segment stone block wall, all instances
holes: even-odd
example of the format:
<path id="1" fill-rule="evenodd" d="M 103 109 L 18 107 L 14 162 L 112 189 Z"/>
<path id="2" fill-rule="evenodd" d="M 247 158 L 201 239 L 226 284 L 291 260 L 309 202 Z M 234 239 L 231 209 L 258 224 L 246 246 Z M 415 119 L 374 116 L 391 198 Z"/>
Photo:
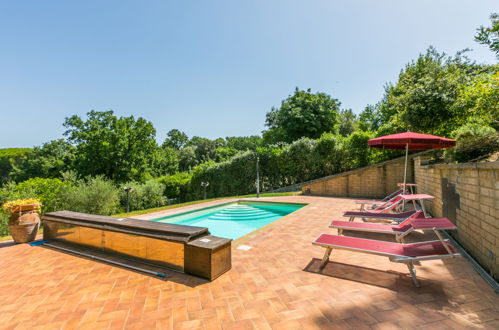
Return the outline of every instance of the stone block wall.
<path id="1" fill-rule="evenodd" d="M 435 196 L 434 200 L 425 204 L 433 216 L 440 217 L 445 216 L 452 220 L 458 227 L 457 231 L 451 234 L 497 281 L 499 277 L 499 195 L 499 162 L 481 163 L 421 165 L 426 160 L 422 157 L 417 157 L 415 161 L 415 179 L 418 186 L 418 192 L 425 193 Z"/>
<path id="2" fill-rule="evenodd" d="M 330 176 L 315 180 L 302 184 L 302 192 L 305 194 L 328 196 L 358 197 L 381 198 L 398 189 L 397 183 L 403 182 L 405 157 L 402 157 L 387 161 L 370 166 Z M 412 159 L 420 154 L 409 155 L 407 175 L 407 182 L 414 182 L 414 169 Z"/>

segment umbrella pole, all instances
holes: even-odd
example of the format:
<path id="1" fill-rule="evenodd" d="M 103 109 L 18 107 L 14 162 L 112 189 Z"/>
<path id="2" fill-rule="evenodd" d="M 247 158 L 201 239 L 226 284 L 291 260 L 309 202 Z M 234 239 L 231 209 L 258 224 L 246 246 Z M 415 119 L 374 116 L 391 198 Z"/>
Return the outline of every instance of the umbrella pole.
<path id="1" fill-rule="evenodd" d="M 405 194 L 406 190 L 406 185 L 407 173 L 408 155 L 408 143 L 406 143 L 406 145 L 405 164 L 404 171 L 403 194 Z"/>

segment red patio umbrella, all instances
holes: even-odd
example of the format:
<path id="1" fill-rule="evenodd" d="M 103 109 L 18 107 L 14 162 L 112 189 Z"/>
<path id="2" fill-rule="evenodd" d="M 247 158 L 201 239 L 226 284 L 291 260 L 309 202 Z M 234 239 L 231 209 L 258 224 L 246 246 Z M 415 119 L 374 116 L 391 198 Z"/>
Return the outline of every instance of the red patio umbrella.
<path id="1" fill-rule="evenodd" d="M 391 149 L 398 150 L 405 149 L 406 153 L 404 173 L 404 192 L 405 190 L 407 169 L 408 153 L 409 150 L 424 150 L 454 147 L 456 143 L 455 140 L 450 139 L 427 134 L 423 134 L 411 132 L 407 132 L 388 135 L 368 140 L 368 146 L 383 149 Z"/>

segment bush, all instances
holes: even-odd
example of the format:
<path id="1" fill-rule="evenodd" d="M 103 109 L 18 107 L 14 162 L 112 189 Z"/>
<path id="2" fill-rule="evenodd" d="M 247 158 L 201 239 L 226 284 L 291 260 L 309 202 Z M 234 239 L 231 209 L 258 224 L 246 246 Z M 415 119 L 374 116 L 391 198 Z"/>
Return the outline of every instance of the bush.
<path id="1" fill-rule="evenodd" d="M 451 134 L 457 141 L 475 137 L 479 137 L 489 135 L 495 133 L 496 131 L 495 129 L 489 126 L 486 126 L 474 123 L 470 123 L 462 126 L 455 130 Z"/>
<path id="2" fill-rule="evenodd" d="M 21 163 L 32 150 L 27 148 L 9 148 L 5 149 L 0 149 L 0 186 L 11 179 L 11 175 L 10 174 L 13 169 Z"/>
<path id="3" fill-rule="evenodd" d="M 71 210 L 72 211 L 96 214 L 105 215 L 110 215 L 116 213 L 120 210 L 119 199 L 119 190 L 111 181 L 106 179 L 102 176 L 98 176 L 93 178 L 88 178 L 84 180 L 80 180 L 76 186 L 67 185 L 60 191 L 61 195 L 61 209 Z"/>
<path id="4" fill-rule="evenodd" d="M 307 138 L 302 138 L 290 144 L 281 155 L 283 158 L 283 163 L 284 167 L 282 169 L 286 176 L 287 185 L 289 185 L 309 180 L 313 178 L 313 171 L 312 158 L 311 156 L 316 146 L 317 142 L 314 140 Z"/>
<path id="5" fill-rule="evenodd" d="M 312 155 L 314 171 L 314 177 L 321 177 L 337 173 L 343 171 L 346 167 L 345 160 L 346 162 L 346 154 L 344 148 L 344 143 L 345 139 L 343 136 L 330 133 L 324 133 L 318 141 L 313 151 Z"/>
<path id="6" fill-rule="evenodd" d="M 177 198 L 181 201 L 186 201 L 190 183 L 192 176 L 192 174 L 188 172 L 180 172 L 169 176 L 165 176 L 155 179 L 159 182 L 164 186 L 164 195 L 169 199 Z"/>
<path id="7" fill-rule="evenodd" d="M 42 202 L 42 213 L 59 210 L 62 206 L 62 192 L 64 192 L 66 187 L 70 186 L 72 184 L 59 179 L 39 178 L 32 178 L 18 184 L 16 188 L 20 195 L 36 197 Z"/>
<path id="8" fill-rule="evenodd" d="M 0 237 L 9 235 L 8 226 L 9 216 L 8 214 L 0 213 Z"/>
<path id="9" fill-rule="evenodd" d="M 494 153 L 499 152 L 499 133 L 490 134 L 481 136 L 477 136 L 458 140 L 457 144 L 453 152 L 453 160 L 459 163 L 479 160 L 488 157 Z"/>
<path id="10" fill-rule="evenodd" d="M 460 127 L 451 133 L 456 140 L 456 148 L 447 149 L 444 153 L 444 157 L 447 161 L 454 162 L 466 162 L 485 157 L 497 151 L 497 134 L 495 128 L 474 123 L 470 123 Z"/>
<path id="11" fill-rule="evenodd" d="M 144 183 L 133 182 L 129 182 L 124 185 L 124 187 L 128 187 L 133 189 L 129 193 L 129 202 L 130 210 L 138 210 L 152 208 L 162 206 L 166 204 L 166 198 L 164 195 L 165 185 L 155 180 L 149 180 Z M 125 207 L 127 204 L 127 194 L 125 190 L 121 188 L 120 193 L 120 197 L 121 205 Z"/>

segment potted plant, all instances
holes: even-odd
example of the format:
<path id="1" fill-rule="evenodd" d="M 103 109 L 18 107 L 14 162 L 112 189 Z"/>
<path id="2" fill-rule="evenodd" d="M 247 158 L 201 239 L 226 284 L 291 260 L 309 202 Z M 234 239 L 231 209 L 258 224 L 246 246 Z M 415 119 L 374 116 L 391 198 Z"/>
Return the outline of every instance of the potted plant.
<path id="1" fill-rule="evenodd" d="M 8 222 L 9 231 L 15 243 L 24 243 L 32 241 L 35 239 L 40 223 L 39 210 L 40 212 L 41 204 L 38 199 L 31 198 L 27 199 L 17 200 L 5 202 L 2 207 L 4 213 L 10 213 L 9 224 Z"/>

